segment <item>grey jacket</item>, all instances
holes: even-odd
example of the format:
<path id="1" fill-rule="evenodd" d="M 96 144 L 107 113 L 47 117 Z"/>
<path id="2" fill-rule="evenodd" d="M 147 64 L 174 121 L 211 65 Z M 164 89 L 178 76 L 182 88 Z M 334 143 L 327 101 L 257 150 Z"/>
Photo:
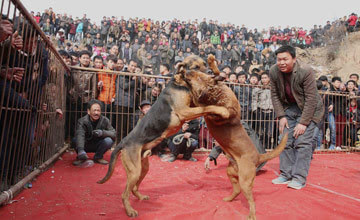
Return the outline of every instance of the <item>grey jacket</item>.
<path id="1" fill-rule="evenodd" d="M 259 108 L 262 110 L 273 110 L 273 107 L 271 97 L 271 92 L 269 88 L 255 88 L 253 89 L 252 98 L 252 103 L 251 103 L 253 111 Z"/>
<path id="2" fill-rule="evenodd" d="M 294 97 L 298 106 L 302 112 L 300 123 L 304 125 L 309 125 L 311 121 L 318 123 L 320 122 L 324 114 L 324 109 L 322 100 L 318 92 L 316 85 L 315 74 L 310 66 L 302 65 L 297 61 L 294 68 L 291 78 L 291 90 Z M 286 99 L 285 90 L 285 83 L 283 75 L 284 73 L 280 72 L 276 64 L 270 68 L 270 74 L 271 96 L 275 112 L 277 117 L 281 117 L 285 116 L 285 110 L 290 106 Z"/>

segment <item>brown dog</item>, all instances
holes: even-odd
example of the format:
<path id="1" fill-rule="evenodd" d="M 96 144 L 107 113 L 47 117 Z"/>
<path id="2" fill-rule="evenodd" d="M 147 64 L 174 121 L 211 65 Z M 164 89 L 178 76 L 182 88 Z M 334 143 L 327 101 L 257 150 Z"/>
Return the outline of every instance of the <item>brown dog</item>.
<path id="1" fill-rule="evenodd" d="M 280 144 L 275 150 L 264 154 L 259 154 L 251 140 L 247 134 L 240 121 L 240 105 L 235 95 L 229 87 L 224 83 L 217 80 L 216 77 L 211 76 L 201 71 L 189 69 L 186 63 L 180 63 L 178 69 L 178 73 L 182 75 L 184 80 L 188 85 L 192 94 L 194 104 L 197 106 L 206 106 L 211 105 L 224 106 L 229 112 L 230 117 L 226 118 L 219 116 L 208 115 L 204 117 L 210 132 L 220 145 L 226 154 L 232 158 L 229 163 L 227 169 L 227 174 L 233 186 L 233 191 L 231 195 L 224 198 L 224 201 L 232 201 L 242 191 L 248 201 L 250 210 L 248 219 L 255 219 L 255 205 L 252 193 L 253 184 L 256 173 L 256 167 L 260 164 L 273 158 L 278 156 L 282 152 L 286 145 L 287 139 L 287 134 L 285 135 Z M 215 74 L 220 73 L 214 63 L 214 57 L 210 56 L 208 58 L 209 66 Z"/>
<path id="2" fill-rule="evenodd" d="M 149 169 L 148 155 L 151 154 L 149 150 L 156 146 L 165 138 L 175 134 L 186 120 L 191 120 L 209 114 L 218 114 L 225 118 L 228 118 L 228 112 L 224 107 L 211 105 L 207 106 L 191 107 L 192 99 L 191 94 L 186 83 L 182 80 L 180 75 L 176 75 L 167 85 L 157 100 L 148 112 L 135 127 L 116 147 L 112 153 L 107 174 L 103 179 L 97 182 L 102 184 L 109 180 L 114 170 L 118 156 L 121 151 L 121 159 L 127 175 L 127 182 L 125 190 L 122 195 L 122 199 L 127 215 L 131 217 L 137 216 L 138 212 L 132 208 L 129 199 L 131 191 L 139 200 L 146 200 L 150 197 L 141 194 L 138 190 L 141 183 Z M 196 59 L 195 60 L 187 59 L 187 66 L 191 69 L 195 69 L 198 71 L 206 71 L 205 61 Z"/>

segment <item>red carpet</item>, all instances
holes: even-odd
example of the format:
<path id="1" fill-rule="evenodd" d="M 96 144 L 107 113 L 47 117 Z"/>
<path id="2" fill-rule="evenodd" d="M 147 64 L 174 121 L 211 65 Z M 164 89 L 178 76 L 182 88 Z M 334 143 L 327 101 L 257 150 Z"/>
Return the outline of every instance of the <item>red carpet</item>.
<path id="1" fill-rule="evenodd" d="M 311 165 L 307 186 L 301 190 L 292 190 L 283 185 L 272 185 L 271 180 L 276 177 L 279 165 L 278 158 L 268 162 L 256 178 L 253 191 L 257 210 L 257 219 L 264 219 L 360 219 L 360 155 L 354 154 L 333 154 L 331 155 L 315 155 Z M 127 219 L 121 200 L 121 194 L 125 186 L 124 170 L 119 159 L 114 176 L 107 183 L 100 185 L 95 183 L 105 175 L 107 166 L 97 164 L 89 168 L 78 168 L 70 165 L 76 154 L 66 153 L 54 166 L 40 176 L 33 183 L 33 188 L 25 190 L 13 199 L 18 201 L 0 208 L 0 219 Z M 212 170 L 209 174 L 204 171 L 203 166 L 205 155 L 194 155 L 200 160 L 196 163 L 177 159 L 174 163 L 163 162 L 156 156 L 150 157 L 150 170 L 142 184 L 140 190 L 143 194 L 151 196 L 149 201 L 139 201 L 131 195 L 131 202 L 134 208 L 139 211 L 139 219 L 228 219 L 245 219 L 249 211 L 247 201 L 241 194 L 231 203 L 223 202 L 222 198 L 230 194 L 232 189 L 231 185 L 226 175 L 226 159 L 222 155 L 219 159 L 217 168 L 212 164 Z M 104 159 L 109 159 L 109 152 Z"/>

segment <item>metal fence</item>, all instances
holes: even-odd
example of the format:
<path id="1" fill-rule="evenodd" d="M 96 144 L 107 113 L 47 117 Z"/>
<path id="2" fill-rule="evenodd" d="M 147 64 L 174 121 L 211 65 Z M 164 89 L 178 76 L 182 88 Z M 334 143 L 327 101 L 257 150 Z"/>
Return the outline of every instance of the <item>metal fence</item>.
<path id="1" fill-rule="evenodd" d="M 68 140 L 72 139 L 75 133 L 76 123 L 79 118 L 87 114 L 87 102 L 93 98 L 97 98 L 104 103 L 103 113 L 111 120 L 113 126 L 117 132 L 117 142 L 127 135 L 135 126 L 141 114 L 139 106 L 143 100 L 147 100 L 151 103 L 155 102 L 162 89 L 165 88 L 168 77 L 119 72 L 73 67 L 71 77 L 72 79 L 69 85 L 70 91 L 67 106 L 67 114 L 66 133 Z M 321 152 L 329 152 L 350 151 L 355 150 L 358 145 L 358 137 L 357 133 L 360 123 L 360 113 L 355 112 L 358 108 L 351 107 L 351 100 L 355 100 L 357 107 L 359 97 L 343 92 L 327 92 L 320 91 L 326 110 L 323 120 L 319 125 L 314 135 L 314 150 Z M 242 108 L 242 120 L 248 123 L 253 130 L 257 133 L 258 137 L 265 149 L 270 150 L 277 146 L 279 133 L 278 126 L 271 101 L 270 91 L 270 87 L 262 86 L 255 86 L 248 84 L 229 83 L 228 86 L 233 90 L 239 101 Z M 203 119 L 200 118 L 199 139 L 199 149 L 210 149 L 215 145 L 214 141 L 207 129 Z M 98 86 L 104 83 L 98 83 L 105 78 L 107 81 L 106 86 Z M 329 111 L 330 104 L 332 109 Z"/>
<path id="2" fill-rule="evenodd" d="M 64 128 L 65 120 L 62 114 L 66 106 L 66 77 L 70 70 L 65 64 L 49 40 L 44 34 L 22 4 L 17 0 L 6 1 L 2 0 L 1 7 L 0 59 L 1 63 L 0 88 L 0 101 L 1 105 L 0 118 L 0 191 L 0 204 L 9 199 L 25 184 L 27 180 L 45 169 L 47 164 L 65 150 L 64 145 Z"/>

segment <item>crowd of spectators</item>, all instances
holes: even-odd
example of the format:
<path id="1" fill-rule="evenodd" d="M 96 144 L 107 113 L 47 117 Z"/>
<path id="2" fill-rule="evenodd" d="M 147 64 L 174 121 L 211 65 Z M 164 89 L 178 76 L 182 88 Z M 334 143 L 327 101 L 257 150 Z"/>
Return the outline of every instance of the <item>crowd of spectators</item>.
<path id="1" fill-rule="evenodd" d="M 151 66 L 155 74 L 159 74 L 160 63 L 165 63 L 172 67 L 175 62 L 191 54 L 195 54 L 204 57 L 211 53 L 215 55 L 217 60 L 221 61 L 220 66 L 230 66 L 231 70 L 237 73 L 243 70 L 249 73 L 250 66 L 254 63 L 261 66 L 266 70 L 275 62 L 274 52 L 281 45 L 286 44 L 302 48 L 314 47 L 325 45 L 326 34 L 332 27 L 339 26 L 346 27 L 349 32 L 358 31 L 360 27 L 360 20 L 355 13 L 332 22 L 327 21 L 325 25 L 314 25 L 312 29 L 306 30 L 301 27 L 271 27 L 267 29 L 258 30 L 257 28 L 249 29 L 245 25 L 239 26 L 232 24 L 221 24 L 217 21 L 204 19 L 200 21 L 182 21 L 175 19 L 161 22 L 143 18 L 130 18 L 125 20 L 122 16 L 119 20 L 116 16 L 108 17 L 104 16 L 100 24 L 93 22 L 84 14 L 82 18 L 74 18 L 70 15 L 65 14 L 57 14 L 50 8 L 41 13 L 32 13 L 37 22 L 45 33 L 55 37 L 59 48 L 72 52 L 77 47 L 83 46 L 96 55 L 101 55 L 105 59 L 112 47 L 117 46 L 118 56 L 127 64 L 131 59 L 136 60 L 140 67 Z"/>
<path id="2" fill-rule="evenodd" d="M 273 138 L 277 133 L 273 108 L 270 97 L 268 69 L 276 62 L 275 51 L 282 45 L 288 45 L 303 48 L 326 46 L 328 34 L 336 27 L 345 30 L 345 34 L 360 30 L 360 18 L 354 13 L 332 22 L 327 21 L 325 25 L 314 25 L 310 31 L 300 27 L 271 27 L 266 30 L 249 29 L 245 25 L 221 24 L 217 21 L 204 19 L 200 21 L 181 21 L 177 19 L 162 22 L 149 19 L 130 18 L 104 17 L 99 26 L 84 14 L 82 18 L 74 18 L 70 15 L 65 14 L 57 14 L 50 8 L 41 13 L 32 14 L 44 32 L 55 39 L 61 55 L 69 65 L 147 74 L 151 75 L 170 76 L 178 63 L 191 54 L 198 55 L 205 60 L 209 54 L 214 54 L 221 70 L 221 74 L 233 89 L 239 100 L 244 116 L 258 133 L 262 142 L 267 143 L 269 148 L 277 144 L 277 138 Z M 87 98 L 96 97 L 104 103 L 108 112 L 114 111 L 118 114 L 126 115 L 134 113 L 142 100 L 146 99 L 153 103 L 165 85 L 165 80 L 158 78 L 142 78 L 136 82 L 136 77 L 97 75 L 87 73 L 77 77 L 86 78 L 88 84 L 84 88 L 76 88 L 70 91 L 70 95 L 77 101 L 85 106 L 89 101 L 79 96 L 81 89 L 87 92 Z M 317 147 L 321 146 L 325 129 L 329 127 L 331 137 L 329 143 L 330 149 L 347 145 L 349 141 L 347 132 L 351 134 L 351 145 L 355 144 L 359 120 L 356 113 L 359 105 L 355 102 L 334 94 L 338 93 L 358 95 L 358 74 L 352 74 L 352 78 L 344 84 L 338 76 L 330 79 L 323 75 L 319 80 L 325 83 L 318 89 L 331 91 L 334 95 L 324 95 L 324 100 L 327 104 L 327 113 L 324 117 L 324 124 L 319 130 L 322 134 Z M 123 137 L 136 123 L 132 116 L 121 120 L 114 116 L 112 120 L 115 127 L 120 121 L 121 129 L 117 128 L 118 136 Z M 206 126 L 201 126 L 200 133 L 206 130 Z M 209 143 L 200 139 L 199 143 Z M 326 86 L 324 76 L 328 82 Z"/>
<path id="3" fill-rule="evenodd" d="M 25 174 L 25 167 L 27 172 L 32 169 L 31 163 L 44 157 L 48 156 L 45 151 L 45 142 L 50 140 L 46 133 L 49 129 L 50 122 L 55 125 L 58 120 L 62 118 L 62 106 L 57 97 L 55 97 L 59 90 L 57 82 L 57 69 L 54 65 L 50 67 L 53 63 L 50 58 L 49 48 L 44 41 L 39 40 L 39 32 L 27 21 L 18 17 L 11 19 L 3 14 L 0 23 L 0 49 L 1 53 L 0 90 L 1 103 L 0 120 L 0 131 L 1 137 L 0 146 L 0 159 L 2 166 L 0 191 L 9 185 L 14 183 L 18 177 Z M 47 148 L 46 151 L 50 152 L 51 148 Z M 50 112 L 55 114 L 46 114 Z"/>

